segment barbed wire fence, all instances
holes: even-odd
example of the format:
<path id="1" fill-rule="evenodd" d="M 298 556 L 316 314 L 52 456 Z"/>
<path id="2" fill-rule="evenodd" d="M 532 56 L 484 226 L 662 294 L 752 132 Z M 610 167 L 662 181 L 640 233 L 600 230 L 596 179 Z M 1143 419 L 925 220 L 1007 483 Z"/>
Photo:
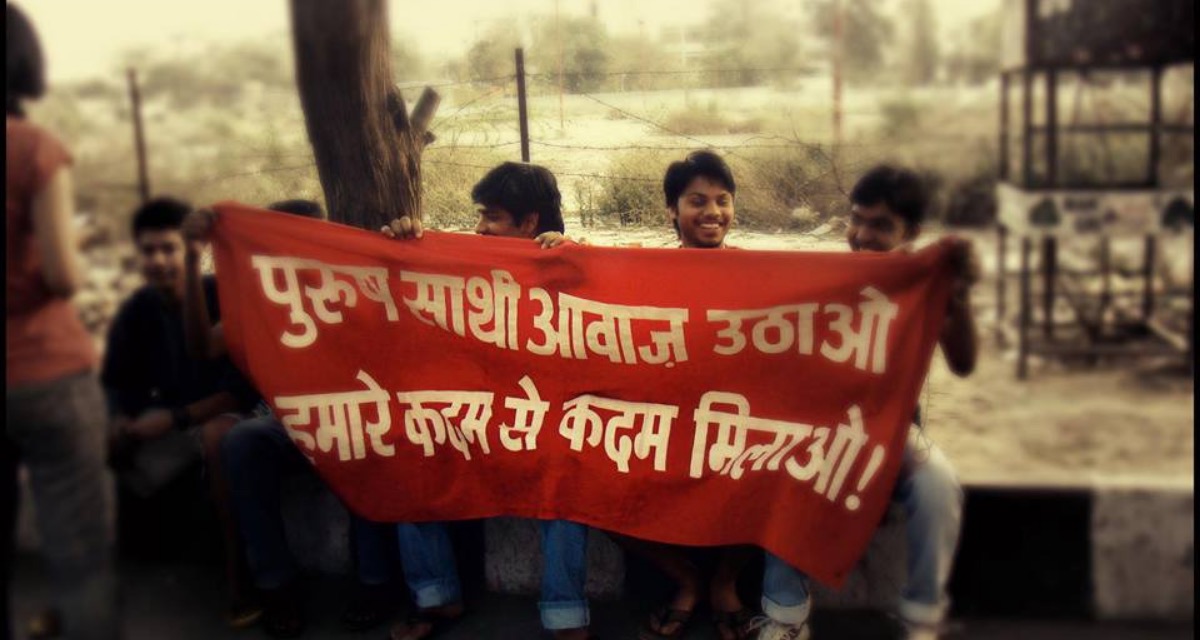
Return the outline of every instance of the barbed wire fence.
<path id="1" fill-rule="evenodd" d="M 579 91 L 569 94 L 573 104 L 586 103 L 603 110 L 605 118 L 643 125 L 645 132 L 639 140 L 607 142 L 576 133 L 594 122 L 594 113 L 555 127 L 543 112 L 523 143 L 539 151 L 530 158 L 576 186 L 582 182 L 593 191 L 624 184 L 650 190 L 661 184 L 661 167 L 621 167 L 631 154 L 679 156 L 698 149 L 714 150 L 736 164 L 739 192 L 789 209 L 778 213 L 784 216 L 796 207 L 825 208 L 846 194 L 848 177 L 895 148 L 895 142 L 878 139 L 854 139 L 838 144 L 793 130 L 788 134 L 749 130 L 737 133 L 694 133 L 664 120 L 661 113 L 681 106 L 664 97 L 656 106 L 631 107 L 622 97 L 631 94 L 658 94 L 662 91 L 640 90 L 602 93 Z M 522 141 L 518 134 L 517 73 L 463 80 L 401 83 L 399 89 L 410 92 L 429 87 L 464 95 L 444 117 L 436 118 L 432 130 L 438 140 L 427 149 L 423 163 L 432 167 L 453 168 L 481 175 L 501 159 L 518 159 Z M 240 152 L 220 152 L 216 165 L 240 164 L 236 170 L 222 170 L 194 178 L 175 175 L 154 181 L 157 188 L 215 195 L 232 182 L 271 176 L 288 184 L 316 183 L 312 154 L 302 143 L 269 150 L 246 148 Z M 626 70 L 599 74 L 603 79 L 649 77 L 716 78 L 724 74 L 807 74 L 813 70 L 807 67 Z M 924 146 L 953 148 L 978 143 L 979 137 L 956 132 L 957 123 L 996 111 L 994 104 L 985 109 L 961 110 L 939 123 L 938 134 L 921 140 Z M 525 75 L 539 100 L 561 91 L 557 73 L 530 73 Z M 136 190 L 137 186 L 99 180 L 80 188 L 102 191 Z M 694 81 L 681 87 L 685 91 L 720 92 L 727 97 L 746 88 L 699 87 Z M 795 106 L 788 111 L 818 119 L 831 113 L 826 108 Z M 843 115 L 879 119 L 882 110 L 843 108 Z M 585 203 L 576 202 L 581 223 L 596 219 L 595 212 L 583 211 Z"/>

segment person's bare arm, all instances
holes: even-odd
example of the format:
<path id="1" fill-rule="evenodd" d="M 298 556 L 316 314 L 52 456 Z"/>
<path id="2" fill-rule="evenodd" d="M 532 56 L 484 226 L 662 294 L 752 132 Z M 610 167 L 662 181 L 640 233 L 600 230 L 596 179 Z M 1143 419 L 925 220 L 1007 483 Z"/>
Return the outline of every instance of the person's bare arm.
<path id="1" fill-rule="evenodd" d="M 951 372 L 963 378 L 972 373 L 976 366 L 979 346 L 978 330 L 970 303 L 970 289 L 979 279 L 980 270 L 977 257 L 969 241 L 952 237 L 945 240 L 952 246 L 952 263 L 955 270 L 954 288 L 947 309 L 947 314 L 938 340 Z"/>
<path id="2" fill-rule="evenodd" d="M 189 355 L 197 359 L 212 359 L 226 354 L 226 347 L 221 325 L 212 326 L 200 268 L 200 261 L 204 246 L 208 240 L 216 214 L 210 210 L 203 209 L 190 212 L 184 222 L 183 229 L 186 245 L 185 264 L 184 327 Z"/>
<path id="3" fill-rule="evenodd" d="M 72 182 L 70 170 L 65 166 L 57 169 L 43 188 L 33 197 L 32 204 L 33 235 L 40 254 L 43 277 L 50 291 L 59 296 L 69 298 L 83 285 L 84 277 L 78 253 L 79 248 L 74 226 L 74 208 Z"/>
<path id="4" fill-rule="evenodd" d="M 154 438 L 163 435 L 173 428 L 181 428 L 191 425 L 202 424 L 219 415 L 238 410 L 238 399 L 228 391 L 221 391 L 177 409 L 157 408 L 147 410 L 125 426 L 126 432 L 134 437 L 144 439 Z"/>

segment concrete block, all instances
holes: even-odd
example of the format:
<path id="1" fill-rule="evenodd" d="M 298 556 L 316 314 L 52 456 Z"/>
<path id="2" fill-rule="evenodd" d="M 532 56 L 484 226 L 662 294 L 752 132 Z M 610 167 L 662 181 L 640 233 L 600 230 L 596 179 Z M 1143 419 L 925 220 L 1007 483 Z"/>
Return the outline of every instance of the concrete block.
<path id="1" fill-rule="evenodd" d="M 1093 498 L 1092 523 L 1092 567 L 1095 613 L 1099 618 L 1118 619 L 1190 620 L 1194 617 L 1194 491 L 1192 487 L 1101 486 L 1096 488 Z"/>
<path id="2" fill-rule="evenodd" d="M 540 551 L 540 532 L 536 520 L 503 517 L 490 519 L 484 522 L 485 577 L 488 590 L 501 593 L 528 595 L 539 593 L 544 560 Z M 619 598 L 622 593 L 625 574 L 624 558 L 622 552 L 611 539 L 598 530 L 588 529 L 588 573 L 586 587 L 587 596 L 594 600 L 610 600 Z"/>

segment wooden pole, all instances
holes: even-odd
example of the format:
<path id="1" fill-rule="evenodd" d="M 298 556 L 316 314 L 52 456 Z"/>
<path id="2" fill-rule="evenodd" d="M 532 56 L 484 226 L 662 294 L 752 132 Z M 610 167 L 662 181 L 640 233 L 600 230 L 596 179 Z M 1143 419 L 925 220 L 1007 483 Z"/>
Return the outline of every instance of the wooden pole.
<path id="1" fill-rule="evenodd" d="M 1009 165 L 1009 142 L 1010 134 L 1009 130 L 1010 124 L 1009 102 L 1010 84 L 1009 73 L 1002 71 L 1000 75 L 1000 105 L 999 148 L 999 177 L 1001 181 L 1006 181 L 1010 178 Z"/>
<path id="2" fill-rule="evenodd" d="M 1027 69 L 1022 72 L 1022 180 L 1022 187 L 1030 188 L 1033 182 L 1032 157 L 1032 72 Z"/>
<path id="3" fill-rule="evenodd" d="M 558 36 L 558 76 L 559 100 L 560 122 L 560 131 L 565 130 L 564 117 L 564 60 L 565 52 L 564 37 L 561 25 L 560 16 L 560 4 L 559 0 L 555 0 L 555 25 Z"/>
<path id="4" fill-rule="evenodd" d="M 1107 235 L 1102 235 L 1100 242 L 1100 272 L 1102 280 L 1101 284 L 1100 307 L 1100 320 L 1102 321 L 1104 315 L 1112 301 L 1111 264 L 1111 238 Z"/>
<path id="5" fill-rule="evenodd" d="M 1143 274 L 1143 294 L 1142 315 L 1143 321 L 1148 321 L 1153 314 L 1155 305 L 1154 284 L 1154 265 L 1156 258 L 1156 237 L 1148 234 L 1145 238 Z"/>
<path id="6" fill-rule="evenodd" d="M 134 130 L 134 140 L 137 165 L 138 190 L 142 203 L 150 199 L 150 189 L 144 133 L 140 92 L 135 68 L 129 68 L 127 72 Z"/>
<path id="7" fill-rule="evenodd" d="M 996 279 L 996 312 L 997 336 L 1002 334 L 1006 313 L 1006 256 L 1008 236 L 1008 228 L 1000 222 L 997 226 L 997 256 Z"/>
<path id="8" fill-rule="evenodd" d="M 1151 77 L 1150 113 L 1151 119 L 1149 130 L 1149 149 L 1146 182 L 1151 187 L 1159 187 L 1158 169 L 1161 153 L 1161 142 L 1160 133 L 1162 122 L 1162 103 L 1161 98 L 1163 69 L 1160 65 L 1152 68 Z"/>
<path id="9" fill-rule="evenodd" d="M 1055 288 L 1057 276 L 1057 238 L 1051 234 L 1043 238 L 1042 247 L 1043 295 L 1043 328 L 1044 336 L 1048 339 L 1054 339 L 1054 312 L 1056 292 Z"/>
<path id="10" fill-rule="evenodd" d="M 530 159 L 527 113 L 525 73 L 523 52 L 523 48 L 516 48 L 515 53 L 516 75 L 517 83 L 520 138 L 521 156 L 522 161 L 528 163 Z"/>
<path id="11" fill-rule="evenodd" d="M 1029 331 L 1031 323 L 1030 266 L 1030 256 L 1032 249 L 1031 238 L 1023 235 L 1021 245 L 1021 255 L 1019 309 L 1017 373 L 1018 380 L 1026 380 L 1028 372 L 1027 362 L 1029 354 Z"/>
<path id="12" fill-rule="evenodd" d="M 1057 185 L 1057 160 L 1058 156 L 1057 141 L 1057 72 L 1051 69 L 1046 71 L 1045 76 L 1046 81 L 1045 88 L 1046 92 L 1045 141 L 1046 185 L 1052 188 Z"/>
<path id="13" fill-rule="evenodd" d="M 843 50 L 843 17 L 841 0 L 834 0 L 833 17 L 834 22 L 833 29 L 832 101 L 833 105 L 832 125 L 833 129 L 833 139 L 835 147 L 840 148 L 843 139 L 842 132 L 842 94 Z"/>

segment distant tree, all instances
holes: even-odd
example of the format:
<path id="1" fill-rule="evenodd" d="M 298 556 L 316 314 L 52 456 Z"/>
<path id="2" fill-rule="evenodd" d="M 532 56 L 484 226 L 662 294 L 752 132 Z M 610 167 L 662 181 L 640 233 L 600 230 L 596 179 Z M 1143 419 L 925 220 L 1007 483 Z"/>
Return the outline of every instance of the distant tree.
<path id="1" fill-rule="evenodd" d="M 605 81 L 609 66 L 608 35 L 602 24 L 593 17 L 563 17 L 557 20 L 550 17 L 539 20 L 535 28 L 529 59 L 541 74 L 557 75 L 561 58 L 563 82 L 569 92 L 588 92 L 599 88 Z"/>
<path id="2" fill-rule="evenodd" d="M 395 33 L 392 38 L 393 43 L 391 53 L 392 69 L 397 80 L 415 80 L 424 76 L 427 71 L 425 60 L 417 48 L 406 38 Z"/>
<path id="3" fill-rule="evenodd" d="M 677 56 L 670 55 L 665 48 L 650 38 L 639 36 L 618 36 L 610 38 L 608 48 L 609 68 L 612 75 L 609 84 L 611 89 L 626 91 L 638 91 L 677 87 L 682 86 L 678 76 L 669 72 L 682 70 L 682 66 Z"/>
<path id="4" fill-rule="evenodd" d="M 908 82 L 917 85 L 927 85 L 936 80 L 940 55 L 935 17 L 929 0 L 910 0 L 911 20 L 910 43 L 906 68 Z"/>
<path id="5" fill-rule="evenodd" d="M 801 30 L 798 23 L 779 12 L 770 4 L 748 0 L 717 0 L 712 6 L 703 30 L 703 41 L 712 44 L 714 49 L 708 57 L 710 68 L 734 70 L 720 74 L 710 80 L 719 85 L 744 86 L 760 84 L 769 79 L 785 77 L 801 63 L 800 39 L 796 36 Z"/>
<path id="6" fill-rule="evenodd" d="M 843 69 L 847 79 L 853 81 L 868 79 L 879 74 L 884 62 L 885 47 L 894 36 L 895 29 L 891 20 L 882 13 L 880 0 L 839 0 L 842 6 L 843 24 Z M 814 0 L 811 6 L 811 14 L 816 34 L 831 46 L 834 32 L 834 0 Z"/>
<path id="7" fill-rule="evenodd" d="M 477 82 L 514 74 L 514 49 L 520 46 L 515 25 L 507 22 L 494 24 L 482 37 L 471 45 L 467 52 L 465 62 L 467 78 Z"/>
<path id="8" fill-rule="evenodd" d="M 947 54 L 945 61 L 948 80 L 972 84 L 980 84 L 996 77 L 999 73 L 1002 42 L 1002 12 L 998 9 L 972 20 L 968 28 L 961 32 L 961 37 L 955 40 Z"/>

